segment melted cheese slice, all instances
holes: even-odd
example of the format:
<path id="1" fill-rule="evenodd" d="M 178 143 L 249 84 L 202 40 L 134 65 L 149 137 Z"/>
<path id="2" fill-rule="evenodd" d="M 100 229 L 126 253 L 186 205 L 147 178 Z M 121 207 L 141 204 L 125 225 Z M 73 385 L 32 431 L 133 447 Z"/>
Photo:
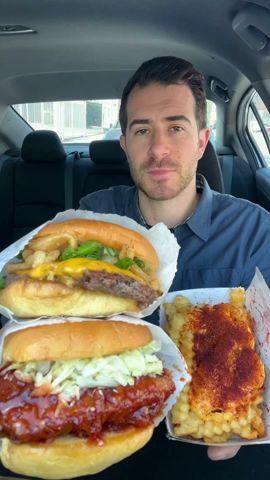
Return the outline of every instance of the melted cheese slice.
<path id="1" fill-rule="evenodd" d="M 121 269 L 116 266 L 101 260 L 93 260 L 85 258 L 76 258 L 58 262 L 54 262 L 46 263 L 34 268 L 18 270 L 16 273 L 22 275 L 27 275 L 35 279 L 45 279 L 48 275 L 63 276 L 68 276 L 77 279 L 81 278 L 86 270 L 99 271 L 105 271 L 109 273 L 125 275 L 142 283 L 145 283 L 143 279 L 126 269 Z"/>

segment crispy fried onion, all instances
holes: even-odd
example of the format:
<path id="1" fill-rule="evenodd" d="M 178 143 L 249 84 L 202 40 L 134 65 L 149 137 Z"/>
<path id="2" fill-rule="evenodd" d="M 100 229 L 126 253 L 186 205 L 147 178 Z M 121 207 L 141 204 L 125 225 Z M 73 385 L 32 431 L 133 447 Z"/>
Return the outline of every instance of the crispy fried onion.
<path id="1" fill-rule="evenodd" d="M 124 244 L 121 249 L 119 253 L 119 259 L 128 258 L 134 259 L 135 255 L 135 250 L 126 244 Z"/>
<path id="2" fill-rule="evenodd" d="M 150 263 L 144 260 L 144 271 L 139 265 L 135 264 L 134 264 L 129 267 L 129 270 L 141 278 L 154 288 L 159 288 L 159 283 L 155 278 L 155 272 L 153 268 Z M 119 259 L 128 258 L 134 259 L 135 255 L 135 251 L 133 248 L 126 244 L 124 244 L 121 249 L 119 255 Z"/>
<path id="3" fill-rule="evenodd" d="M 49 263 L 54 261 L 58 258 L 60 254 L 60 250 L 54 250 L 49 253 L 42 251 L 36 251 L 33 253 L 29 254 L 24 262 L 16 263 L 11 263 L 7 265 L 6 270 L 7 273 L 12 273 L 17 272 L 21 270 L 38 267 L 40 265 L 45 263 Z"/>
<path id="4" fill-rule="evenodd" d="M 138 266 L 140 265 L 131 265 L 129 268 L 129 270 L 146 282 L 153 288 L 157 290 L 161 287 L 160 286 L 159 282 L 152 272 L 152 274 L 150 274 L 145 272 Z"/>
<path id="5" fill-rule="evenodd" d="M 32 239 L 29 245 L 30 249 L 34 251 L 41 250 L 45 252 L 50 252 L 53 250 L 58 249 L 62 250 L 63 248 L 68 247 L 76 248 L 78 245 L 78 239 L 71 234 L 67 233 L 60 233 L 62 234 L 48 235 L 44 236 L 40 238 Z M 25 250 L 27 250 L 27 246 Z"/>
<path id="6" fill-rule="evenodd" d="M 57 260 L 66 247 L 76 248 L 78 245 L 78 239 L 70 233 L 62 233 L 61 234 L 49 235 L 34 239 L 25 247 L 22 253 L 23 262 L 14 263 L 10 263 L 6 268 L 7 273 L 13 273 L 18 271 L 37 267 L 43 264 L 52 262 Z M 145 267 L 143 271 L 138 264 L 134 264 L 128 269 L 145 281 L 154 288 L 159 288 L 159 283 L 155 278 L 155 273 L 152 266 L 145 260 Z M 128 258 L 134 259 L 135 255 L 135 250 L 126 244 L 122 246 L 119 255 L 119 259 Z M 69 286 L 74 282 L 67 277 L 61 281 Z M 54 279 L 54 275 L 50 275 L 49 281 Z"/>
<path id="7" fill-rule="evenodd" d="M 38 267 L 40 265 L 45 263 L 49 263 L 55 261 L 60 255 L 64 248 L 69 247 L 76 248 L 78 245 L 78 241 L 73 235 L 66 233 L 62 233 L 60 234 L 52 235 L 48 235 L 43 237 L 31 240 L 30 244 L 26 246 L 22 253 L 22 257 L 24 261 L 19 263 L 12 263 L 7 265 L 6 269 L 7 273 L 12 273 L 17 272 L 21 270 Z"/>
<path id="8" fill-rule="evenodd" d="M 154 278 L 156 273 L 155 269 L 151 263 L 146 260 L 144 260 L 144 268 L 143 270 L 136 264 L 133 265 L 128 269 L 145 280 L 149 282 L 150 278 Z M 133 248 L 126 244 L 124 244 L 121 249 L 119 255 L 119 259 L 127 258 L 127 257 L 132 259 L 136 256 L 135 251 Z"/>

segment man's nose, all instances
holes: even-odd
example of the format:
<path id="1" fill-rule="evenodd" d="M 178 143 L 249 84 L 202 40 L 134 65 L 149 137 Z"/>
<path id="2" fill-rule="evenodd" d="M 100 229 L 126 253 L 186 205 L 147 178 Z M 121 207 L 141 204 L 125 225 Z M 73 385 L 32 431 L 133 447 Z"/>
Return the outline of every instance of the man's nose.
<path id="1" fill-rule="evenodd" d="M 161 160 L 166 157 L 169 153 L 170 149 L 168 139 L 164 133 L 160 132 L 154 132 L 151 136 L 150 148 L 150 152 L 152 157 L 157 160 Z"/>

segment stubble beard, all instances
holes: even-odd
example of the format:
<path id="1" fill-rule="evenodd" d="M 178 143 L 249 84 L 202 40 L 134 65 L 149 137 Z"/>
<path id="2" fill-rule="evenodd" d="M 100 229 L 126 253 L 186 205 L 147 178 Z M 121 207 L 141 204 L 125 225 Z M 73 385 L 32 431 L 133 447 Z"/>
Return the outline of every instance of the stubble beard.
<path id="1" fill-rule="evenodd" d="M 174 163 L 165 163 L 161 165 L 153 165 L 153 163 L 142 166 L 139 171 L 134 166 L 129 159 L 130 172 L 135 184 L 140 191 L 144 193 L 145 196 L 151 200 L 160 201 L 173 199 L 183 192 L 190 184 L 196 174 L 197 164 L 197 160 L 192 164 L 187 172 L 183 172 L 179 169 L 179 165 Z M 168 184 L 168 179 L 151 179 L 147 172 L 150 166 L 153 167 L 173 168 L 175 171 L 174 176 L 178 176 L 177 181 L 174 177 L 173 182 L 174 186 Z"/>

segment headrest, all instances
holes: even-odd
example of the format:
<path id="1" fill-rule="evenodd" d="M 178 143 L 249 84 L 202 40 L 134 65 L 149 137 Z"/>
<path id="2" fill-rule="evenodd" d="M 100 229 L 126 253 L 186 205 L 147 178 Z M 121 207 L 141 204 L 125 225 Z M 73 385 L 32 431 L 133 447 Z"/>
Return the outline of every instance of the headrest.
<path id="1" fill-rule="evenodd" d="M 211 189 L 223 193 L 224 191 L 224 186 L 222 173 L 220 165 L 219 160 L 213 146 L 209 140 L 203 155 L 199 161 L 197 171 L 203 175 L 206 179 Z"/>
<path id="2" fill-rule="evenodd" d="M 38 130 L 30 133 L 25 137 L 22 146 L 21 155 L 24 161 L 28 163 L 57 163 L 62 161 L 66 158 L 66 154 L 63 146 L 60 139 L 56 133 L 57 132 L 46 130 Z"/>
<path id="3" fill-rule="evenodd" d="M 120 145 L 119 140 L 98 140 L 90 142 L 89 151 L 90 157 L 93 162 L 97 164 L 106 163 L 114 164 L 119 163 L 123 163 L 127 160 L 125 154 Z"/>

